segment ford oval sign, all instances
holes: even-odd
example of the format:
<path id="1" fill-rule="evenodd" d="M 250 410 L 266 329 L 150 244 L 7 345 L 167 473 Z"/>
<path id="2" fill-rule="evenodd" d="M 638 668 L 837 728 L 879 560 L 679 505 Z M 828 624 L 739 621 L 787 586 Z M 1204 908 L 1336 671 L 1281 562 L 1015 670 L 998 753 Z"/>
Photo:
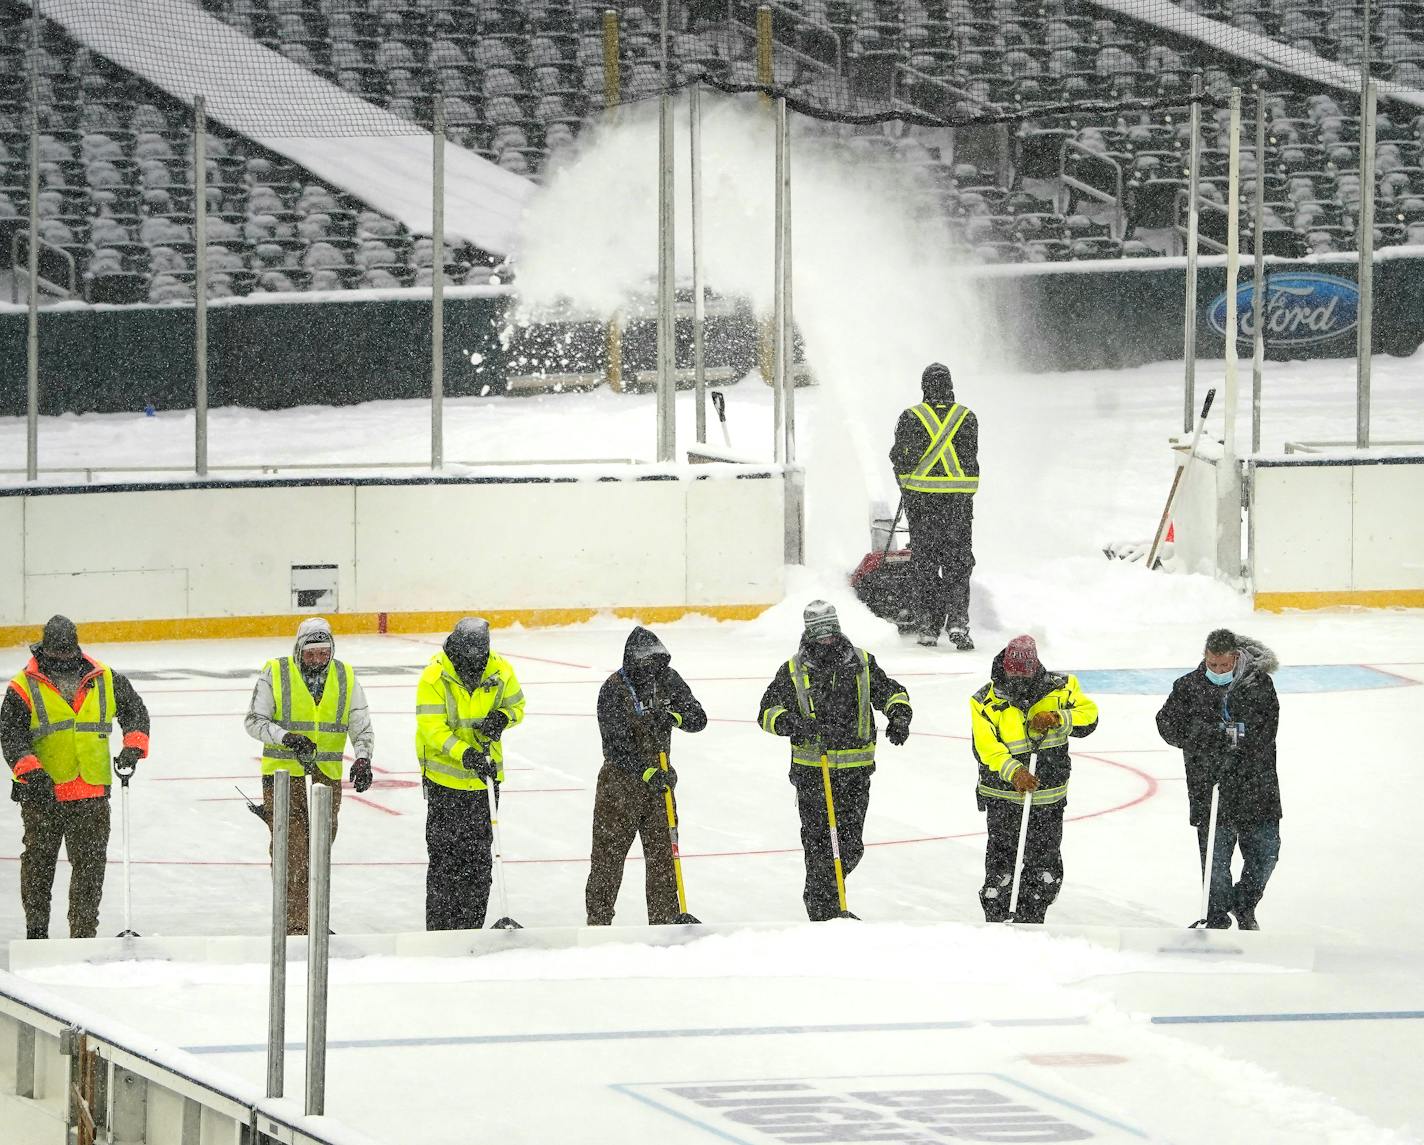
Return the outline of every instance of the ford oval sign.
<path id="1" fill-rule="evenodd" d="M 1267 275 L 1263 323 L 1266 343 L 1273 345 L 1303 345 L 1328 341 L 1353 331 L 1357 327 L 1359 311 L 1359 293 L 1355 282 L 1322 273 L 1291 271 Z M 1254 338 L 1252 299 L 1253 284 L 1239 286 L 1237 293 L 1237 327 L 1239 340 L 1250 341 Z M 1210 306 L 1208 316 L 1209 325 L 1222 337 L 1226 336 L 1226 295 L 1224 291 Z"/>

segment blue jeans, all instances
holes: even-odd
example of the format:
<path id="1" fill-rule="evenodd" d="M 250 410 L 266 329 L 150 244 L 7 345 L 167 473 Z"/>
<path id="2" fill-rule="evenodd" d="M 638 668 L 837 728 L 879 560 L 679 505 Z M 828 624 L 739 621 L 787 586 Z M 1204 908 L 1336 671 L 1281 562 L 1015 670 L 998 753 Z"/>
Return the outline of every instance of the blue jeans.
<path id="1" fill-rule="evenodd" d="M 1208 918 L 1221 917 L 1236 909 L 1253 910 L 1262 897 L 1267 883 L 1278 861 L 1281 842 L 1278 822 L 1271 821 L 1238 828 L 1222 822 L 1217 824 L 1209 899 Z M 1204 874 L 1208 826 L 1205 822 L 1198 827 L 1199 852 Z M 1232 885 L 1232 859 L 1238 843 L 1243 861 L 1240 881 Z"/>

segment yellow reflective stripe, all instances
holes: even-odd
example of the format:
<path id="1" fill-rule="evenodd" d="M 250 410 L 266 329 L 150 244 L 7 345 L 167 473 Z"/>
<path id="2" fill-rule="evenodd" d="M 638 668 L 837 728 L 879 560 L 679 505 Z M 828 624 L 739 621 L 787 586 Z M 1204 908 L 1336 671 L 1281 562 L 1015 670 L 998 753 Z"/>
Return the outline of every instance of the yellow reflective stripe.
<path id="1" fill-rule="evenodd" d="M 942 423 L 931 406 L 925 402 L 911 409 L 930 436 L 930 444 L 911 473 L 896 475 L 900 485 L 906 491 L 934 493 L 973 493 L 977 491 L 980 478 L 965 474 L 953 445 L 954 438 L 969 414 L 967 407 L 953 403 Z M 934 474 L 935 467 L 943 467 L 943 474 Z"/>
<path id="2" fill-rule="evenodd" d="M 886 709 L 896 705 L 909 705 L 910 701 L 907 693 L 902 691 L 894 694 L 886 701 Z"/>
<path id="3" fill-rule="evenodd" d="M 1041 788 L 1033 792 L 1033 802 L 1035 806 L 1055 803 L 1066 797 L 1067 785 L 1053 788 Z M 977 791 L 984 796 L 1019 803 L 1024 802 L 1024 793 L 980 784 Z"/>
<path id="4" fill-rule="evenodd" d="M 494 706 L 497 708 L 509 707 L 524 702 L 525 698 L 522 688 L 512 695 L 500 697 L 499 702 Z"/>
<path id="5" fill-rule="evenodd" d="M 777 719 L 788 710 L 784 707 L 774 707 L 766 710 L 762 715 L 761 724 L 763 730 L 769 733 L 775 734 L 775 724 Z"/>
<path id="6" fill-rule="evenodd" d="M 74 729 L 76 721 L 72 719 L 66 719 L 52 722 L 46 722 L 36 729 L 35 738 L 40 738 L 59 731 Z"/>
<path id="7" fill-rule="evenodd" d="M 461 749 L 461 755 L 465 747 L 472 746 L 454 736 L 449 736 L 444 742 L 442 746 L 442 751 L 447 755 L 454 757 L 456 748 Z"/>
<path id="8" fill-rule="evenodd" d="M 107 732 L 111 726 L 109 722 L 75 722 L 74 727 L 76 731 L 87 732 Z"/>
<path id="9" fill-rule="evenodd" d="M 446 706 L 443 704 L 418 704 L 415 710 L 417 715 L 442 715 L 446 713 Z"/>
<path id="10" fill-rule="evenodd" d="M 899 477 L 899 486 L 906 491 L 932 493 L 976 493 L 980 479 L 976 476 L 953 477 L 943 476 L 918 476 L 908 475 Z"/>
<path id="11" fill-rule="evenodd" d="M 422 762 L 424 770 L 441 774 L 463 780 L 476 780 L 474 773 L 470 770 L 452 765 L 436 760 L 427 759 Z"/>
<path id="12" fill-rule="evenodd" d="M 859 651 L 861 664 L 857 679 L 857 690 L 858 708 L 857 731 L 858 738 L 867 742 L 873 738 L 874 726 L 870 695 L 870 682 L 868 662 L 868 654 L 863 650 Z"/>
<path id="13" fill-rule="evenodd" d="M 1009 741 L 1000 739 L 1009 752 L 1015 754 L 1021 754 L 1030 751 L 1032 746 L 1029 740 L 1025 738 Z"/>
<path id="14" fill-rule="evenodd" d="M 856 748 L 831 750 L 824 753 L 832 767 L 849 766 L 861 766 L 874 762 L 874 748 Z M 812 745 L 802 745 L 792 744 L 792 762 L 820 766 L 823 753 Z"/>

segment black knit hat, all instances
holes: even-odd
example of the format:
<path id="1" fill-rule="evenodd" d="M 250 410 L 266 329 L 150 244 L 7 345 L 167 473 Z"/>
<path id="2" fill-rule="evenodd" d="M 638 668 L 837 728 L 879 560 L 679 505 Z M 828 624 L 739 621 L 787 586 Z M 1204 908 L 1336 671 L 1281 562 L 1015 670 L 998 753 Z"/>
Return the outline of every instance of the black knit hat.
<path id="1" fill-rule="evenodd" d="M 31 646 L 31 651 L 36 655 L 42 654 L 67 659 L 79 655 L 80 649 L 76 627 L 73 621 L 62 615 L 55 614 L 45 623 L 41 640 Z"/>

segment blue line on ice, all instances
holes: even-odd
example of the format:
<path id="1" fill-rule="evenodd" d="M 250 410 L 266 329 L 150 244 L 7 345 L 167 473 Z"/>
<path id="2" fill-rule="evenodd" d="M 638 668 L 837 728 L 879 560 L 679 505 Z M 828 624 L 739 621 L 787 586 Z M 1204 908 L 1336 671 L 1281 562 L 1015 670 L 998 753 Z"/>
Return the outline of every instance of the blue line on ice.
<path id="1" fill-rule="evenodd" d="M 542 1033 L 380 1038 L 334 1040 L 328 1043 L 328 1049 L 360 1049 L 633 1040 L 869 1033 L 927 1032 L 969 1029 L 981 1026 L 1014 1027 L 1037 1027 L 1087 1025 L 1088 1017 L 1056 1017 L 897 1023 L 877 1023 L 751 1027 L 552 1032 Z M 1355 1011 L 1351 1012 L 1322 1012 L 1153 1016 L 1148 1020 L 1155 1024 L 1424 1020 L 1424 1011 Z M 265 1052 L 265 1043 L 184 1046 L 186 1052 L 209 1055 Z M 301 1051 L 306 1043 L 297 1041 L 287 1043 L 288 1050 Z"/>

